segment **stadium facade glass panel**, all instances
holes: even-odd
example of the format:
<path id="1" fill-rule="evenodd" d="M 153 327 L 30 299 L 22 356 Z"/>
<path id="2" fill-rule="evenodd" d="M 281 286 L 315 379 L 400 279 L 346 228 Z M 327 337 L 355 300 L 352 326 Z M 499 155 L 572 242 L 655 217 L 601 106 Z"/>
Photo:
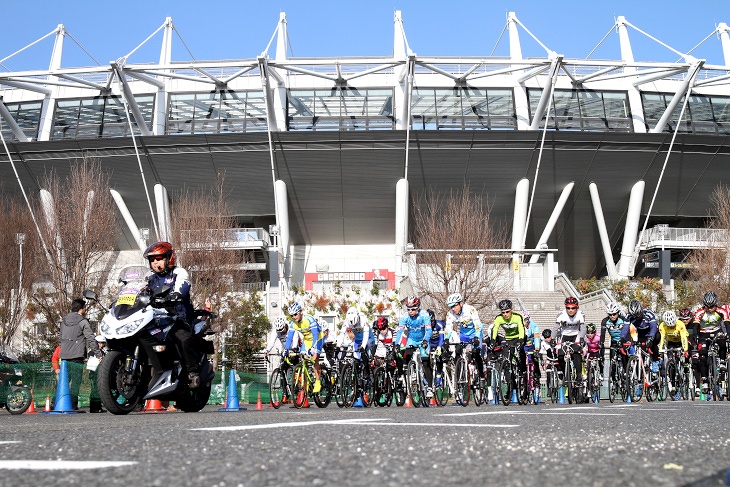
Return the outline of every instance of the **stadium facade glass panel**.
<path id="1" fill-rule="evenodd" d="M 487 88 L 457 87 L 450 89 L 426 88 L 417 88 L 413 90 L 411 102 L 411 112 L 414 130 L 516 130 L 516 115 L 513 92 L 511 88 Z"/>
<path id="2" fill-rule="evenodd" d="M 584 89 L 554 89 L 550 112 L 547 114 L 548 128 L 558 130 L 591 131 L 632 132 L 633 130 L 627 92 L 605 91 L 600 91 Z M 528 88 L 528 94 L 530 113 L 532 119 L 539 103 L 543 90 Z M 541 129 L 546 125 L 544 116 L 540 124 Z"/>
<path id="3" fill-rule="evenodd" d="M 730 134 L 730 97 L 711 95 L 691 94 L 689 101 L 680 125 L 679 132 L 686 133 L 709 134 L 726 135 Z M 675 93 L 656 93 L 642 92 L 642 101 L 644 108 L 646 126 L 648 131 L 655 126 L 674 97 Z M 684 100 L 684 95 L 674 110 L 663 130 L 665 132 L 674 132 Z"/>
<path id="4" fill-rule="evenodd" d="M 22 130 L 26 137 L 33 140 L 37 139 L 42 108 L 42 101 L 28 101 L 17 103 L 6 103 L 6 107 L 13 118 Z M 17 139 L 10 128 L 2 117 L 0 117 L 0 131 L 5 140 L 17 140 Z"/>
<path id="5" fill-rule="evenodd" d="M 53 129 L 51 135 L 52 140 L 129 136 L 129 125 L 123 101 L 120 97 L 113 95 L 88 98 L 57 100 L 54 114 Z M 140 109 L 147 127 L 151 127 L 153 118 L 154 106 L 154 95 L 136 95 L 135 100 Z M 135 123 L 132 123 L 136 135 L 140 133 Z"/>
<path id="6" fill-rule="evenodd" d="M 395 120 L 393 116 L 393 90 L 389 88 L 371 88 L 363 89 L 352 87 L 334 87 L 326 90 L 300 89 L 292 89 L 288 91 L 287 114 L 287 125 L 289 131 L 316 131 L 329 130 L 340 131 L 363 130 L 393 130 L 395 126 Z"/>
<path id="7" fill-rule="evenodd" d="M 212 92 L 196 93 L 179 93 L 170 95 L 166 134 L 193 134 L 256 132 L 266 131 L 267 126 L 265 100 L 262 91 L 245 91 L 217 90 Z"/>

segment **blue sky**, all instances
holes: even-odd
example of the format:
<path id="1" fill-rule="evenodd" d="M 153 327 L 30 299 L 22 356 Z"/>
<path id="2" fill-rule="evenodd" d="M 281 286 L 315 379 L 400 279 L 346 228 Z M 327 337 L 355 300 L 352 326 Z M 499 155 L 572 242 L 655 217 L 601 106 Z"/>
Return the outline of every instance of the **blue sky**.
<path id="1" fill-rule="evenodd" d="M 604 1 L 468 0 L 454 1 L 419 0 L 346 2 L 326 0 L 204 1 L 196 0 L 103 2 L 99 0 L 40 0 L 23 2 L 4 0 L 1 11 L 3 20 L 0 35 L 0 59 L 35 41 L 62 23 L 73 37 L 102 65 L 130 52 L 171 16 L 182 39 L 197 60 L 254 58 L 265 49 L 274 31 L 281 11 L 286 12 L 293 54 L 298 57 L 391 56 L 393 49 L 393 11 L 401 9 L 409 44 L 413 51 L 422 56 L 488 56 L 495 48 L 506 22 L 506 13 L 513 10 L 522 23 L 547 47 L 569 58 L 584 58 L 610 30 L 616 16 L 623 15 L 631 23 L 679 51 L 689 51 L 713 31 L 718 22 L 730 23 L 730 2 L 726 0 L 702 0 L 692 3 L 698 7 L 690 9 L 685 1 L 624 0 Z M 49 38 L 3 63 L 9 70 L 48 69 L 53 40 Z M 677 62 L 679 56 L 633 30 L 629 30 L 636 60 Z M 92 66 L 96 63 L 67 37 L 62 63 L 64 67 Z M 724 64 L 720 40 L 714 35 L 692 54 L 712 64 Z M 130 63 L 154 62 L 158 60 L 162 37 L 160 32 L 129 59 Z M 595 59 L 619 59 L 618 37 L 614 30 L 590 58 Z M 525 32 L 521 30 L 523 56 L 545 57 L 545 51 Z M 180 39 L 175 37 L 173 44 L 173 59 L 179 62 L 192 59 Z M 509 47 L 506 32 L 493 54 L 507 56 Z"/>

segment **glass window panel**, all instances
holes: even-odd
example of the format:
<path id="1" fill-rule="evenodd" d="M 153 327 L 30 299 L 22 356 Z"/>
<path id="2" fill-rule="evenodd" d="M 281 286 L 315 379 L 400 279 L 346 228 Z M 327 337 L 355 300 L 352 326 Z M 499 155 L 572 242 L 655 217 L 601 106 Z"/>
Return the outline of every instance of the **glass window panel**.
<path id="1" fill-rule="evenodd" d="M 645 116 L 647 122 L 651 120 L 654 121 L 659 119 L 665 110 L 667 105 L 663 94 L 655 93 L 642 93 L 642 100 Z"/>
<path id="2" fill-rule="evenodd" d="M 601 93 L 598 93 L 591 90 L 582 90 L 578 92 L 578 97 L 580 104 L 580 111 L 583 117 L 596 118 L 605 118 L 605 112 L 603 104 L 603 98 Z"/>
<path id="3" fill-rule="evenodd" d="M 288 99 L 288 117 L 312 117 L 315 113 L 315 92 L 311 90 L 291 90 Z"/>
<path id="4" fill-rule="evenodd" d="M 711 99 L 715 121 L 719 123 L 730 123 L 730 98 L 726 97 L 712 96 Z"/>
<path id="5" fill-rule="evenodd" d="M 489 89 L 487 92 L 487 96 L 489 115 L 493 117 L 496 116 L 505 116 L 514 117 L 515 113 L 512 90 L 501 90 Z"/>
<path id="6" fill-rule="evenodd" d="M 608 118 L 630 118 L 630 111 L 627 92 L 602 92 L 605 113 Z"/>
<path id="7" fill-rule="evenodd" d="M 315 93 L 315 115 L 325 117 L 339 117 L 341 110 L 340 106 L 341 104 L 341 99 L 338 90 L 333 89 L 331 90 L 317 90 Z"/>
<path id="8" fill-rule="evenodd" d="M 464 88 L 462 92 L 463 101 L 462 102 L 465 116 L 474 115 L 488 117 L 489 113 L 488 106 L 488 102 L 486 94 L 486 90 L 482 90 L 474 88 Z"/>
<path id="9" fill-rule="evenodd" d="M 194 117 L 195 98 L 195 94 L 173 94 L 170 98 L 170 107 L 168 115 L 169 121 L 192 121 Z"/>
<path id="10" fill-rule="evenodd" d="M 435 90 L 436 112 L 439 117 L 449 117 L 455 115 L 462 115 L 462 104 L 460 89 L 454 89 L 452 90 Z"/>
<path id="11" fill-rule="evenodd" d="M 691 95 L 689 101 L 688 107 L 691 120 L 694 122 L 701 122 L 714 121 L 714 117 L 712 111 L 712 107 L 708 97 L 701 95 Z"/>
<path id="12" fill-rule="evenodd" d="M 558 117 L 574 118 L 579 119 L 580 117 L 580 109 L 578 101 L 577 91 L 573 90 L 555 90 L 553 94 L 554 104 L 554 110 Z"/>
<path id="13" fill-rule="evenodd" d="M 435 115 L 436 113 L 435 91 L 433 90 L 416 89 L 412 94 L 411 107 L 411 111 L 413 116 Z"/>

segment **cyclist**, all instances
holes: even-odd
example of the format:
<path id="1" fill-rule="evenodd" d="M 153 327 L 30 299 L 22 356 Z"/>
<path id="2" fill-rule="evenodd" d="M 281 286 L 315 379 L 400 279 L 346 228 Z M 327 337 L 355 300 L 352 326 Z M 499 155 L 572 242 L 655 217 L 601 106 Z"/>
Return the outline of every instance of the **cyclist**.
<path id="1" fill-rule="evenodd" d="M 603 358 L 603 346 L 600 340 L 600 334 L 597 334 L 596 325 L 590 322 L 586 327 L 586 333 L 584 351 L 584 355 L 588 358 Z M 604 361 L 599 360 L 599 364 Z"/>
<path id="2" fill-rule="evenodd" d="M 585 319 L 583 313 L 579 309 L 579 304 L 577 299 L 571 296 L 564 300 L 565 309 L 559 313 L 556 319 L 556 324 L 558 328 L 558 346 L 564 343 L 571 343 L 571 357 L 575 371 L 582 371 L 582 365 L 581 344 L 585 335 Z M 559 346 L 558 353 L 560 371 L 565 370 L 565 361 L 564 351 Z"/>
<path id="3" fill-rule="evenodd" d="M 620 349 L 621 343 L 621 333 L 625 322 L 621 316 L 621 309 L 619 303 L 611 301 L 606 307 L 607 316 L 601 321 L 601 326 L 600 341 L 601 345 L 605 344 L 605 337 L 607 333 L 610 337 L 609 356 L 609 360 L 613 360 Z M 604 361 L 600 360 L 600 366 L 601 374 L 604 375 Z"/>
<path id="4" fill-rule="evenodd" d="M 662 315 L 662 321 L 659 325 L 660 340 L 659 345 L 660 350 L 671 347 L 674 348 L 681 348 L 683 352 L 683 357 L 686 361 L 689 355 L 688 350 L 688 332 L 683 322 L 678 320 L 674 311 L 668 310 Z M 679 391 L 670 391 L 676 401 L 679 397 Z"/>
<path id="5" fill-rule="evenodd" d="M 443 374 L 443 365 L 442 356 L 444 341 L 445 340 L 444 335 L 445 321 L 441 320 L 437 320 L 434 311 L 429 309 L 427 312 L 431 318 L 432 333 L 429 345 L 429 353 L 434 354 L 437 372 L 440 378 Z"/>
<path id="6" fill-rule="evenodd" d="M 540 343 L 539 355 L 541 356 L 541 368 L 548 371 L 547 372 L 546 378 L 549 384 L 551 379 L 550 374 L 554 373 L 554 369 L 552 367 L 548 369 L 547 366 L 550 363 L 555 363 L 557 356 L 553 343 L 552 331 L 549 328 L 542 331 L 542 339 Z"/>
<path id="7" fill-rule="evenodd" d="M 291 318 L 285 348 L 286 354 L 291 348 L 295 333 L 298 332 L 301 334 L 302 344 L 300 351 L 305 352 L 313 358 L 313 367 L 316 380 L 313 386 L 312 392 L 317 393 L 321 391 L 321 367 L 318 359 L 322 349 L 324 338 L 320 336 L 321 332 L 319 324 L 313 316 L 304 314 L 302 306 L 298 302 L 294 302 L 289 306 L 287 311 Z"/>
<path id="8" fill-rule="evenodd" d="M 376 346 L 374 354 L 375 360 L 378 365 L 385 363 L 388 352 L 393 349 L 393 335 L 391 330 L 388 325 L 388 319 L 385 317 L 378 317 L 373 324 L 376 341 Z"/>
<path id="9" fill-rule="evenodd" d="M 524 348 L 525 330 L 524 317 L 518 312 L 513 311 L 513 302 L 507 298 L 498 303 L 500 314 L 495 317 L 493 326 L 491 332 L 491 338 L 493 342 L 497 340 L 500 329 L 504 329 L 505 342 L 511 346 L 516 347 L 519 353 L 519 366 L 523 373 L 526 369 L 526 360 Z"/>
<path id="10" fill-rule="evenodd" d="M 360 312 L 355 308 L 351 307 L 347 311 L 341 334 L 339 335 L 340 341 L 336 344 L 340 347 L 352 344 L 355 358 L 362 361 L 368 365 L 369 359 L 368 346 L 370 342 L 370 336 L 371 332 L 370 327 L 364 314 Z"/>
<path id="11" fill-rule="evenodd" d="M 289 328 L 288 323 L 285 317 L 279 316 L 274 321 L 274 327 L 275 333 L 271 338 L 265 350 L 264 355 L 267 360 L 271 352 L 276 349 L 284 356 L 286 342 Z M 286 376 L 287 369 L 291 366 L 289 361 L 278 359 L 278 364 L 274 363 L 273 368 L 279 367 L 283 375 Z M 298 332 L 294 340 L 293 339 L 294 348 L 299 349 L 301 346 L 301 336 Z M 286 404 L 288 397 L 282 397 L 282 402 Z"/>
<path id="12" fill-rule="evenodd" d="M 708 347 L 714 339 L 719 346 L 719 356 L 721 360 L 725 360 L 727 349 L 725 339 L 727 335 L 725 322 L 729 319 L 718 307 L 718 297 L 716 293 L 712 291 L 707 291 L 703 297 L 702 307 L 694 314 L 694 332 L 697 342 L 697 347 L 699 355 L 699 365 L 698 370 L 694 373 L 698 384 L 702 384 L 702 388 L 705 390 L 708 373 L 708 366 L 707 362 L 708 354 Z"/>
<path id="13" fill-rule="evenodd" d="M 456 355 L 462 354 L 462 347 L 472 344 L 471 359 L 476 367 L 478 374 L 483 386 L 485 385 L 484 370 L 484 365 L 481 348 L 483 328 L 482 324 L 474 307 L 464 302 L 464 299 L 460 293 L 454 293 L 448 296 L 446 304 L 450 310 L 447 315 L 446 320 L 446 327 L 451 329 L 453 333 L 458 333 L 459 337 L 459 341 L 456 347 Z"/>
<path id="14" fill-rule="evenodd" d="M 531 355 L 534 365 L 534 371 L 536 384 L 540 383 L 541 376 L 539 354 L 541 338 L 540 329 L 537 323 L 531 319 L 529 312 L 524 312 L 523 316 L 525 323 L 525 346 L 524 346 L 526 354 Z M 536 390 L 538 397 L 535 399 L 539 400 L 539 386 Z"/>
<path id="15" fill-rule="evenodd" d="M 415 296 L 406 297 L 405 303 L 407 311 L 401 316 L 396 336 L 396 344 L 399 344 L 400 353 L 396 354 L 397 365 L 401 375 L 404 375 L 403 368 L 404 362 L 410 361 L 412 352 L 408 347 L 415 347 L 420 350 L 420 355 L 426 380 L 430 385 L 432 382 L 432 371 L 428 354 L 426 352 L 432 333 L 431 318 L 427 312 L 421 308 L 421 299 Z M 433 397 L 433 390 L 428 386 L 427 398 Z M 405 332 L 407 335 L 407 340 L 405 345 L 400 345 Z"/>
<path id="16" fill-rule="evenodd" d="M 644 307 L 637 299 L 633 299 L 629 302 L 627 321 L 624 325 L 621 336 L 623 341 L 628 341 L 630 334 L 629 325 L 632 324 L 635 326 L 639 343 L 642 348 L 650 354 L 652 362 L 652 372 L 659 372 L 659 364 L 658 341 L 655 339 L 658 328 L 658 324 L 654 312 Z"/>

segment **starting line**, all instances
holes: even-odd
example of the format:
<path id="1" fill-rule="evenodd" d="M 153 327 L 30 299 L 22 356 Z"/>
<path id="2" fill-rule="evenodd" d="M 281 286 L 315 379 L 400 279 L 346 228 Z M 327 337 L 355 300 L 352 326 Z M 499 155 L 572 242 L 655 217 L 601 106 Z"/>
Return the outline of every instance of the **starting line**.
<path id="1" fill-rule="evenodd" d="M 394 422 L 388 419 L 348 419 L 346 420 L 329 420 L 317 421 L 295 422 L 287 422 L 266 424 L 200 428 L 191 429 L 194 431 L 231 431 L 254 430 L 297 427 L 298 426 L 329 425 L 342 424 L 340 425 L 395 426 L 402 426 L 406 427 L 411 426 L 421 427 L 428 426 L 435 426 L 481 428 L 509 428 L 520 426 L 516 424 L 464 424 L 442 423 L 406 423 Z"/>
<path id="2" fill-rule="evenodd" d="M 130 466 L 137 464 L 137 462 L 119 461 L 60 461 L 24 460 L 0 460 L 0 470 L 87 470 L 104 468 Z"/>

